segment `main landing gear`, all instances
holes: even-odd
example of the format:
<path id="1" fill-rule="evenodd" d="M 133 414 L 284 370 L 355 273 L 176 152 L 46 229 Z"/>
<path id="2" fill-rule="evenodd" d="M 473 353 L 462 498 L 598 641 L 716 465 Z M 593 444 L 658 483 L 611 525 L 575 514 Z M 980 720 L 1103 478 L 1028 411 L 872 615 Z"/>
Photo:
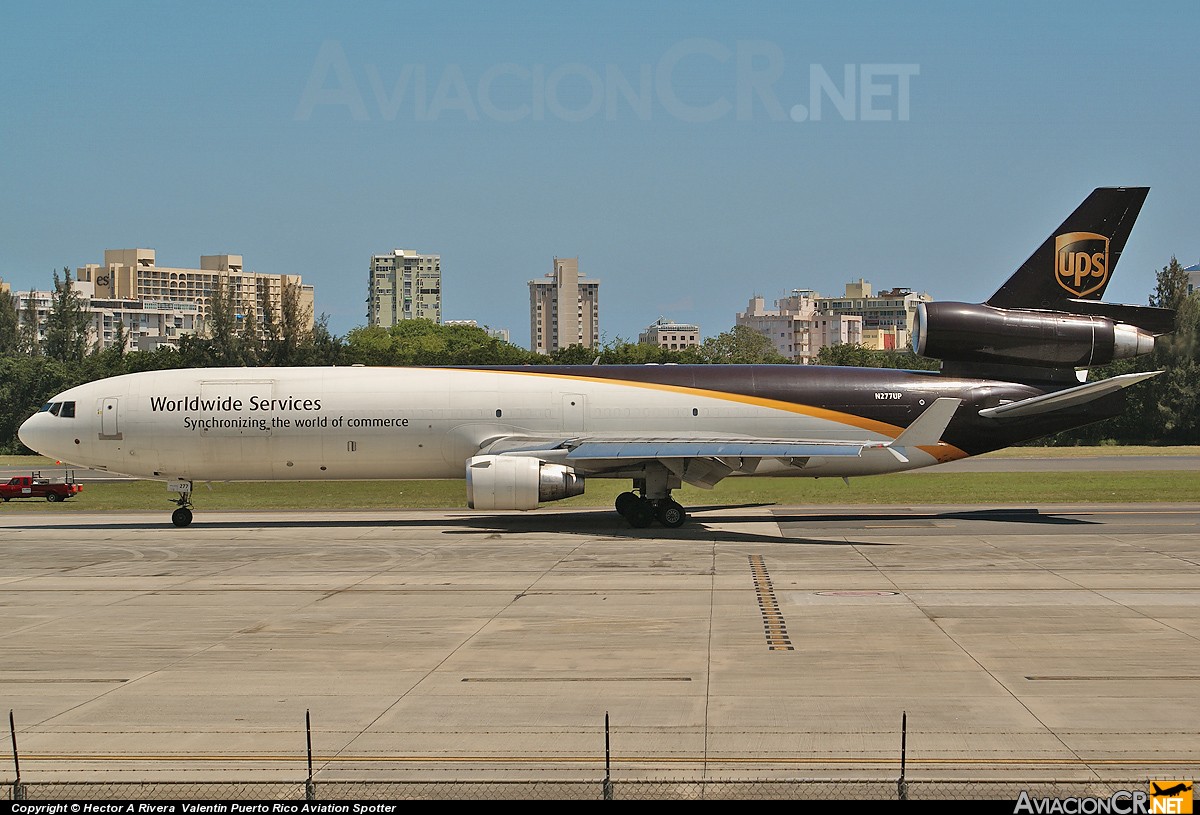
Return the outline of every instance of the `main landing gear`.
<path id="1" fill-rule="evenodd" d="M 656 520 L 664 527 L 677 528 L 683 525 L 687 518 L 686 512 L 680 504 L 671 499 L 671 490 L 681 486 L 681 480 L 659 463 L 648 463 L 633 480 L 634 489 L 638 492 L 628 491 L 620 494 L 615 501 L 616 510 L 635 528 L 646 528 Z"/>
<path id="2" fill-rule="evenodd" d="M 643 497 L 631 491 L 619 494 L 615 502 L 615 509 L 635 528 L 644 528 L 650 526 L 656 518 L 664 527 L 677 528 L 683 525 L 687 518 L 684 507 L 669 497 L 655 499 Z"/>
<path id="3" fill-rule="evenodd" d="M 177 527 L 187 527 L 193 521 L 193 514 L 191 510 L 190 494 L 192 486 L 191 482 L 181 482 L 172 485 L 172 489 L 178 492 L 179 497 L 173 500 L 179 507 L 172 512 L 171 519 L 173 524 Z"/>

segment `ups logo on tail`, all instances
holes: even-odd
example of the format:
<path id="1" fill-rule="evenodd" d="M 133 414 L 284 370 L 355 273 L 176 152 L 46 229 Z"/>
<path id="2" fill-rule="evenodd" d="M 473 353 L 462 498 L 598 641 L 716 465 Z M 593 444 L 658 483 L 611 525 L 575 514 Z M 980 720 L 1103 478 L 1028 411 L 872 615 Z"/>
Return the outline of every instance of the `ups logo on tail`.
<path id="1" fill-rule="evenodd" d="M 1077 297 L 1082 297 L 1103 287 L 1107 281 L 1109 270 L 1109 238 L 1099 234 L 1086 232 L 1073 232 L 1055 236 L 1055 277 L 1060 286 Z"/>

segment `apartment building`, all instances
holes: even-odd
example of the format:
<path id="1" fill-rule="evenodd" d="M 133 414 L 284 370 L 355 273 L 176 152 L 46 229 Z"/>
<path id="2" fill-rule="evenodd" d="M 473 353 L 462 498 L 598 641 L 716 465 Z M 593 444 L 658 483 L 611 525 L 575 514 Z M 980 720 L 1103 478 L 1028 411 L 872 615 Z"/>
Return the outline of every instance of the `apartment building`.
<path id="1" fill-rule="evenodd" d="M 898 350 L 909 345 L 918 305 L 922 302 L 929 302 L 933 299 L 926 293 L 917 293 L 908 288 L 894 288 L 874 295 L 871 283 L 861 279 L 846 284 L 844 296 L 836 298 L 825 298 L 818 296 L 816 301 L 817 309 L 823 313 L 856 315 L 863 317 L 863 332 L 871 332 L 871 336 L 886 337 L 890 335 Z"/>
<path id="2" fill-rule="evenodd" d="M 863 321 L 860 316 L 822 313 L 816 308 L 820 294 L 810 290 L 794 290 L 790 296 L 775 301 L 775 308 L 767 309 L 763 296 L 755 296 L 750 299 L 746 310 L 736 315 L 735 324 L 749 327 L 768 337 L 779 354 L 796 362 L 809 363 L 824 346 L 842 343 L 862 344 L 863 338 Z"/>
<path id="3" fill-rule="evenodd" d="M 390 327 L 403 320 L 426 319 L 441 324 L 442 309 L 440 254 L 423 254 L 409 249 L 395 249 L 388 253 L 372 255 L 370 265 L 368 299 L 368 326 Z"/>
<path id="4" fill-rule="evenodd" d="M 89 281 L 73 281 L 73 287 L 90 318 L 87 341 L 89 347 L 97 347 L 101 350 L 111 348 L 116 337 L 118 323 L 125 326 L 126 350 L 153 350 L 161 345 L 176 345 L 181 336 L 197 333 L 200 328 L 199 307 L 195 302 L 101 298 L 95 296 L 94 284 Z M 38 340 L 45 343 L 48 319 L 54 296 L 52 291 L 18 291 L 14 293 L 18 309 L 18 325 L 23 329 L 30 315 L 36 315 Z"/>
<path id="5" fill-rule="evenodd" d="M 554 257 L 553 270 L 542 279 L 529 281 L 530 305 L 530 349 L 537 353 L 546 354 L 574 345 L 593 347 L 599 345 L 599 280 L 586 279 L 579 271 L 578 258 L 562 258 Z"/>
<path id="6" fill-rule="evenodd" d="M 295 287 L 300 314 L 305 315 L 308 330 L 314 326 L 315 292 L 313 286 L 304 284 L 300 274 L 268 274 L 244 271 L 242 256 L 229 254 L 201 256 L 199 268 L 160 267 L 156 263 L 156 254 L 153 248 L 105 250 L 103 264 L 88 264 L 76 269 L 77 281 L 92 284 L 92 299 L 111 302 L 141 301 L 156 304 L 192 304 L 195 308 L 196 331 L 201 331 L 212 312 L 214 292 L 220 287 L 233 294 L 238 331 L 242 331 L 250 320 L 260 332 L 269 309 L 277 324 L 281 316 L 285 286 Z"/>

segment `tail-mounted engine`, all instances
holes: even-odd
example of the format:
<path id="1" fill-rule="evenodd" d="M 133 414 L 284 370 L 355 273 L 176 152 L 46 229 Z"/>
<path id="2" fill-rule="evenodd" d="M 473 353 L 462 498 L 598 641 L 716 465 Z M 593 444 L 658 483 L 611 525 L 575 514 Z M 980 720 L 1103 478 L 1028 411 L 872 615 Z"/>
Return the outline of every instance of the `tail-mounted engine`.
<path id="1" fill-rule="evenodd" d="M 584 493 L 584 478 L 567 466 L 543 462 L 533 457 L 484 455 L 470 458 L 466 464 L 466 483 L 469 508 L 480 510 L 525 510 L 536 509 L 539 503 L 559 500 Z"/>
<path id="2" fill-rule="evenodd" d="M 1149 353 L 1153 350 L 1155 334 L 1109 316 L 1049 311 L 995 308 L 987 305 L 949 302 L 919 303 L 914 330 L 913 348 L 920 355 L 946 361 L 1062 369 L 1088 368 Z M 1160 311 L 1143 307 L 1102 304 L 1111 309 L 1130 309 L 1130 314 L 1148 313 Z"/>

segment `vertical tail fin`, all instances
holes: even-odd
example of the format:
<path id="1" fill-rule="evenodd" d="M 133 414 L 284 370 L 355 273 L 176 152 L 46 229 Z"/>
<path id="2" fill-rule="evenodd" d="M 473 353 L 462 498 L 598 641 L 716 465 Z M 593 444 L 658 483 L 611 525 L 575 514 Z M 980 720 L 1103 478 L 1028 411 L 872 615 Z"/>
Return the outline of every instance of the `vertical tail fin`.
<path id="1" fill-rule="evenodd" d="M 1096 188 L 1062 224 L 999 289 L 986 304 L 998 308 L 1054 309 L 1073 299 L 1100 300 L 1109 281 L 1149 190 L 1145 187 Z"/>

